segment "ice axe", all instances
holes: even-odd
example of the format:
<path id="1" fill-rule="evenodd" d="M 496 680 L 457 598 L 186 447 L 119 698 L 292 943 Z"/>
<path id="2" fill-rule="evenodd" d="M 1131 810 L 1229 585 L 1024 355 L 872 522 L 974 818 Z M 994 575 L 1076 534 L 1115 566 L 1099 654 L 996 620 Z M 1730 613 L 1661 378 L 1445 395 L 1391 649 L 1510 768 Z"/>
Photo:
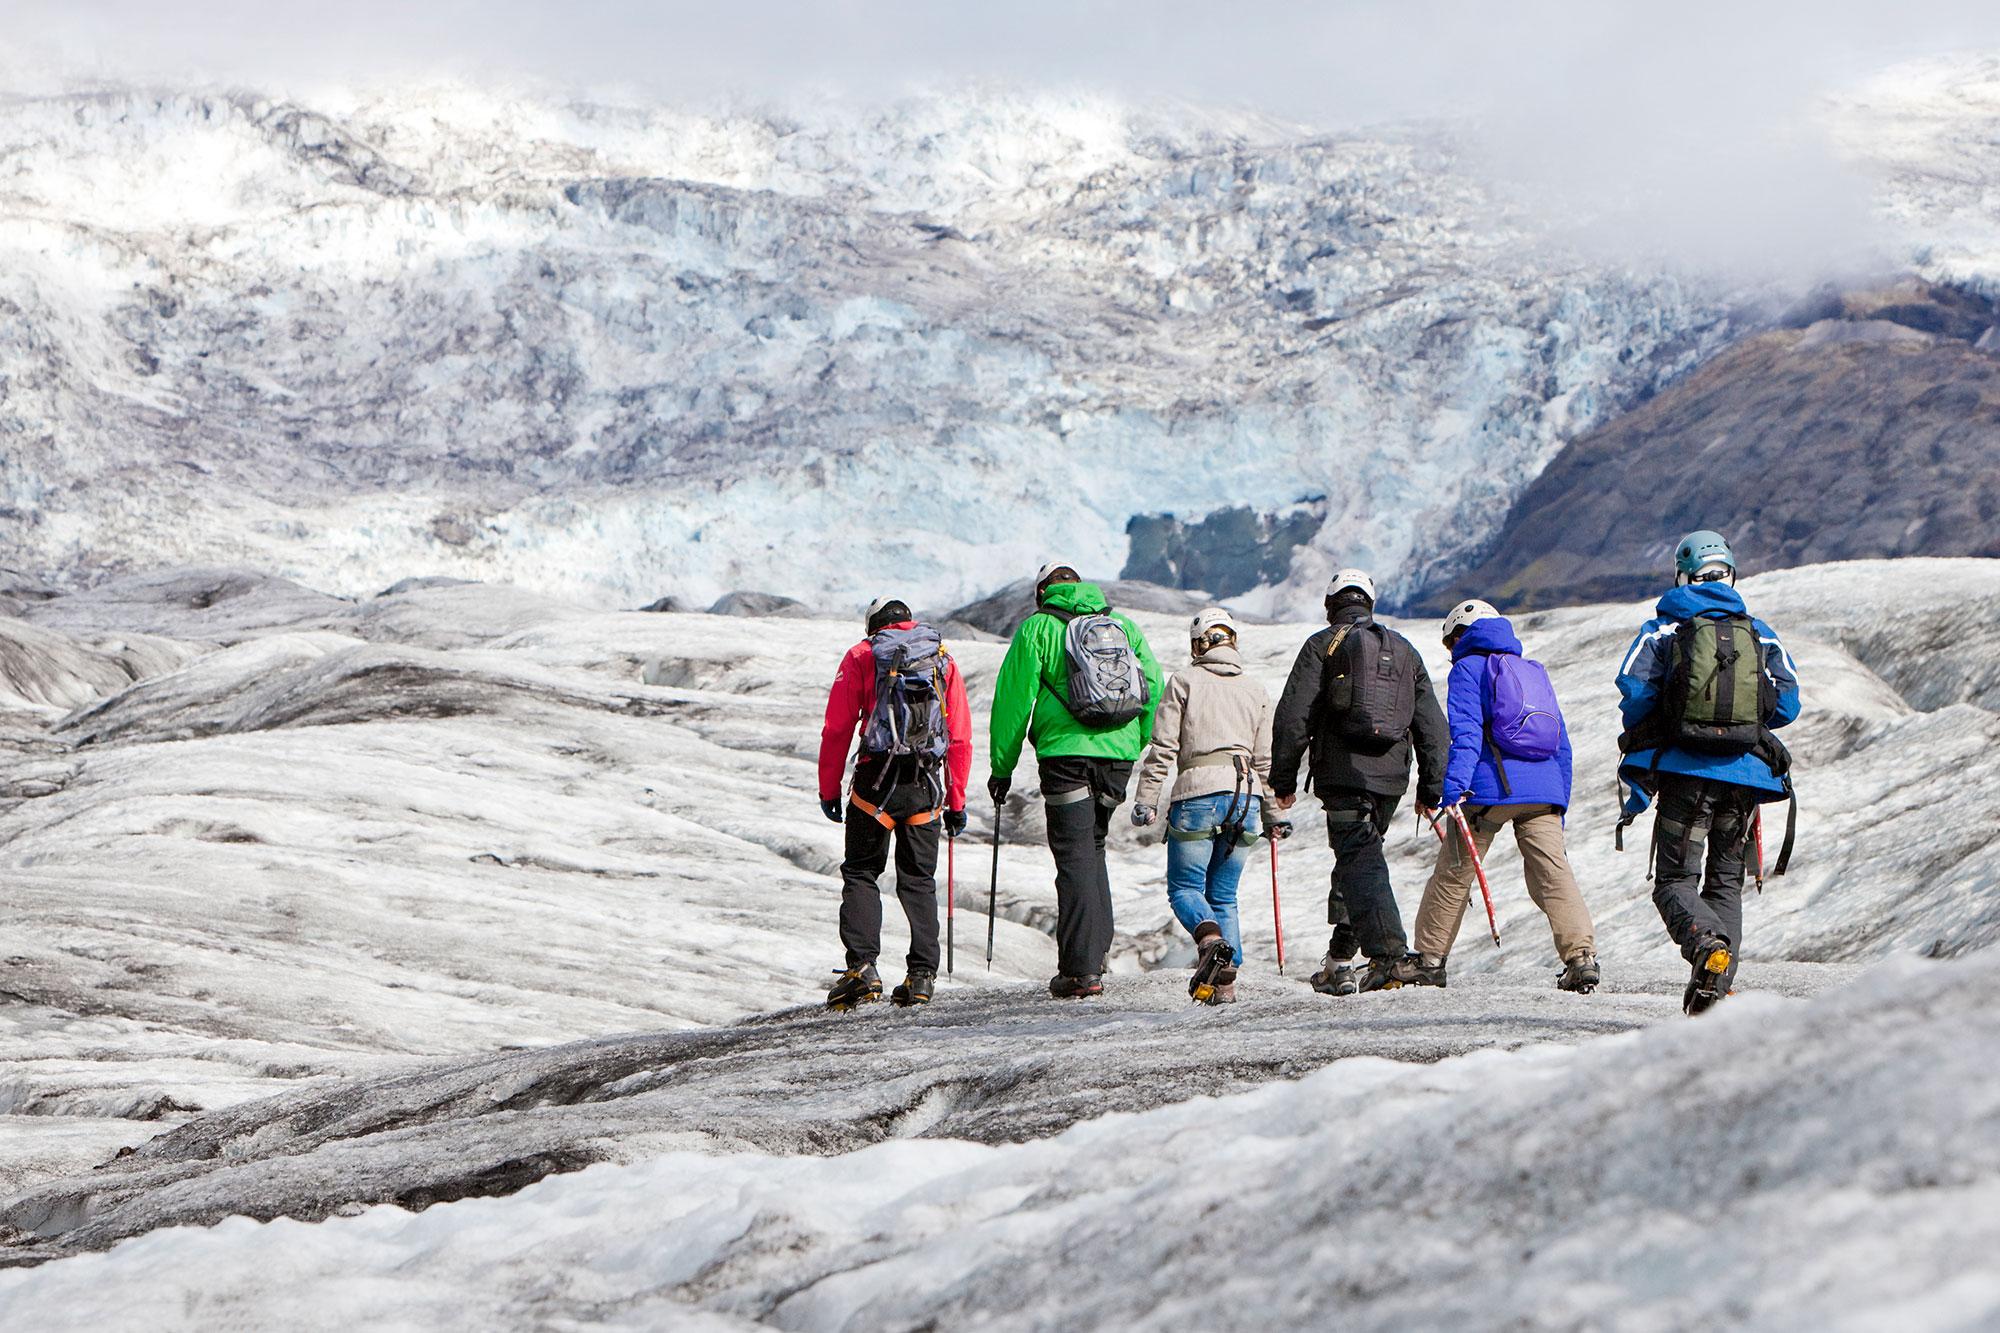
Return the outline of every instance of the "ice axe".
<path id="1" fill-rule="evenodd" d="M 996 802 L 995 807 L 991 869 L 989 887 L 988 931 L 986 949 L 986 968 L 990 973 L 994 952 L 995 926 L 995 916 L 997 908 L 997 880 L 998 854 L 1001 843 L 1001 821 L 1005 803 Z"/>
<path id="2" fill-rule="evenodd" d="M 1753 814 L 1753 831 L 1756 855 L 1755 888 L 1760 895 L 1766 880 L 1762 815 L 1760 805 Z"/>
<path id="3" fill-rule="evenodd" d="M 955 971 L 955 947 L 954 930 L 955 908 L 955 837 L 947 836 L 947 909 L 946 932 L 946 970 L 948 977 Z"/>
<path id="4" fill-rule="evenodd" d="M 1447 808 L 1463 837 L 1467 853 L 1471 859 L 1489 920 L 1489 930 L 1496 948 L 1500 948 L 1500 939 L 1488 881 L 1469 826 L 1460 807 L 1456 805 Z M 1441 843 L 1446 842 L 1445 836 L 1434 818 L 1432 826 Z"/>
<path id="5" fill-rule="evenodd" d="M 1267 839 L 1270 844 L 1274 920 L 1278 970 L 1282 977 L 1285 968 L 1278 870 L 1278 842 L 1291 835 L 1294 826 L 1288 821 L 1274 821 L 1267 833 Z"/>

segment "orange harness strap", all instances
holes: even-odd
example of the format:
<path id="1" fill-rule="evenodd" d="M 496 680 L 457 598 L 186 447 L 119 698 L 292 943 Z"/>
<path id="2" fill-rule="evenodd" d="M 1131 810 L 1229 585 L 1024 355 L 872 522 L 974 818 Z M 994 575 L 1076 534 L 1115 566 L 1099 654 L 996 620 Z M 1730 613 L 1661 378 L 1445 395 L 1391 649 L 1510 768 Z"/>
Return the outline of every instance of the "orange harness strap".
<path id="1" fill-rule="evenodd" d="M 850 793 L 850 802 L 858 809 L 872 818 L 887 830 L 893 830 L 898 826 L 899 822 L 885 814 L 879 807 L 867 801 L 856 793 Z M 932 822 L 939 817 L 938 809 L 929 809 L 906 818 L 899 823 L 905 826 L 918 826 Z"/>

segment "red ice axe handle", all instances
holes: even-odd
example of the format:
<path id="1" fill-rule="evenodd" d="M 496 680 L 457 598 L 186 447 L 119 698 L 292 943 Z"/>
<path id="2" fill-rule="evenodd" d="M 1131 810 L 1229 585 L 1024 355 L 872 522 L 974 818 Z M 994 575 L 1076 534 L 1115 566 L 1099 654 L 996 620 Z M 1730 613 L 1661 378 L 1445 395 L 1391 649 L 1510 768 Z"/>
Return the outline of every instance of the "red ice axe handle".
<path id="1" fill-rule="evenodd" d="M 955 902 L 955 838 L 947 837 L 947 872 L 946 969 L 948 977 L 953 974 L 955 967 L 955 941 L 954 936 Z"/>
<path id="2" fill-rule="evenodd" d="M 1451 806 L 1449 811 L 1463 838 L 1467 853 L 1471 859 L 1489 920 L 1489 931 L 1496 948 L 1500 948 L 1500 939 L 1488 881 L 1470 829 L 1459 806 Z M 1441 843 L 1446 840 L 1442 831 L 1434 821 L 1432 826 Z"/>
<path id="3" fill-rule="evenodd" d="M 1756 858 L 1756 867 L 1755 880 L 1757 892 L 1761 894 L 1766 879 L 1763 828 L 1761 806 L 1754 812 L 1753 824 Z"/>
<path id="4" fill-rule="evenodd" d="M 1278 870 L 1278 842 L 1290 834 L 1290 824 L 1274 825 L 1268 839 L 1270 845 L 1274 923 L 1278 969 L 1282 977 L 1285 968 Z"/>

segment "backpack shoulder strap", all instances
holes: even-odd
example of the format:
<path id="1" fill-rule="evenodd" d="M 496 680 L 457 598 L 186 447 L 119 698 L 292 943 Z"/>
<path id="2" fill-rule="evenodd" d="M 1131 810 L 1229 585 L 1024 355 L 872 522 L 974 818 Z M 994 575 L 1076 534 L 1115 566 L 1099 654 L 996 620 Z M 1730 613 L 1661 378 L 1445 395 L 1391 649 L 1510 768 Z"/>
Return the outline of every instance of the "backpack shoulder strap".
<path id="1" fill-rule="evenodd" d="M 1324 655 L 1325 659 L 1330 660 L 1338 653 L 1355 626 L 1355 622 L 1347 622 L 1335 627 L 1335 631 L 1326 648 Z"/>

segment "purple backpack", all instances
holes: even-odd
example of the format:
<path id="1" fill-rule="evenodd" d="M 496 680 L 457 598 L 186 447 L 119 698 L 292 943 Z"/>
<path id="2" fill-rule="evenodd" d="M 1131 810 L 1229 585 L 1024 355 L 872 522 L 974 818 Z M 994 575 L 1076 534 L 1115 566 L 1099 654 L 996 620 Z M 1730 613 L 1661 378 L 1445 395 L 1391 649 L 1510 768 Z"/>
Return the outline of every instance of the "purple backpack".
<path id="1" fill-rule="evenodd" d="M 1538 662 L 1509 653 L 1490 654 L 1484 684 L 1484 700 L 1489 743 L 1501 755 L 1528 761 L 1548 760 L 1558 754 L 1564 725 L 1551 681 L 1544 667 Z"/>

